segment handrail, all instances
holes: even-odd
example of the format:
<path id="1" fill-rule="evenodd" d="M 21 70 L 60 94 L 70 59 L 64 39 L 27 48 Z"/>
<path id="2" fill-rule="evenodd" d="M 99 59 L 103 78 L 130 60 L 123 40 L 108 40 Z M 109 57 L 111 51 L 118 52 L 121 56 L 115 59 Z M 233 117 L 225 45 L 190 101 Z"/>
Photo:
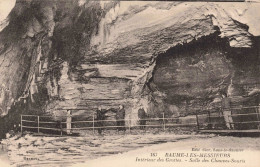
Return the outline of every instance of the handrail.
<path id="1" fill-rule="evenodd" d="M 39 117 L 37 116 L 42 117 L 50 118 L 57 117 L 66 117 L 64 118 L 68 117 L 64 115 L 65 116 L 60 116 L 46 115 L 23 115 L 22 113 L 22 116 L 29 117 Z"/>
<path id="2" fill-rule="evenodd" d="M 143 120 L 148 121 L 157 120 L 157 121 L 165 119 L 163 120 L 179 120 L 180 117 L 176 117 L 174 118 L 154 118 L 138 119 L 119 119 L 103 120 L 94 120 L 94 122 L 109 122 L 126 121 L 138 121 Z M 233 114 L 229 116 L 251 115 L 257 115 L 260 113 L 249 113 L 247 114 Z M 72 121 L 74 122 L 70 122 L 73 123 L 93 123 L 93 121 Z M 45 124 L 51 123 L 55 124 L 59 123 L 58 121 L 56 122 L 47 122 L 41 121 L 38 123 L 44 123 L 42 124 L 47 123 Z M 217 118 L 224 117 L 224 115 L 220 115 L 218 116 L 209 116 L 212 118 L 216 117 Z M 23 122 L 36 122 L 38 121 L 33 121 L 22 119 Z M 200 117 L 208 117 L 208 115 L 200 115 Z M 61 123 L 66 123 L 68 122 L 59 122 Z M 194 115 L 193 115 L 194 117 L 196 116 Z M 24 116 L 23 114 L 22 116 Z M 41 117 L 40 115 L 39 117 Z"/>
<path id="3" fill-rule="evenodd" d="M 215 123 L 217 122 L 211 123 L 201 123 L 198 125 L 209 125 L 210 124 L 219 125 L 223 124 L 224 126 L 226 123 L 233 124 L 245 124 L 256 123 L 260 123 L 260 121 L 254 121 L 240 122 L 236 121 L 238 122 L 229 122 Z"/>
<path id="4" fill-rule="evenodd" d="M 260 123 L 260 121 L 248 121 L 244 122 L 230 122 L 228 123 L 235 124 L 243 124 L 246 123 L 244 124 L 249 123 Z"/>
<path id="5" fill-rule="evenodd" d="M 251 113 L 247 114 L 235 114 L 229 115 L 233 117 L 234 116 L 247 115 L 257 115 L 260 113 Z M 210 115 L 210 118 L 215 118 L 224 117 L 224 115 L 214 116 Z M 209 117 L 206 113 L 202 115 L 198 115 L 201 117 Z"/>
<path id="6" fill-rule="evenodd" d="M 23 125 L 22 127 L 29 128 L 37 129 L 38 127 L 26 126 Z"/>
<path id="7" fill-rule="evenodd" d="M 250 106 L 246 107 L 240 107 L 234 108 L 230 108 L 231 110 L 234 109 L 242 109 L 255 108 L 260 108 L 260 106 Z"/>
<path id="8" fill-rule="evenodd" d="M 229 108 L 229 110 L 236 109 L 243 109 L 256 108 L 260 108 L 260 106 L 250 106 L 246 107 L 241 107 L 233 108 Z M 50 118 L 55 117 L 62 117 L 66 118 L 67 117 L 66 115 L 62 116 L 45 115 L 44 115 L 40 116 L 41 117 L 52 117 Z M 176 119 L 180 117 L 184 117 L 194 115 L 197 113 L 192 113 L 194 114 L 191 114 L 183 116 L 179 116 L 175 118 L 166 118 L 169 119 Z M 215 109 L 215 108 L 209 110 L 205 110 L 204 112 L 197 112 L 198 115 L 205 114 L 206 114 L 206 112 L 211 110 Z M 33 117 L 37 117 L 40 115 L 23 115 L 21 116 Z M 65 110 L 84 110 L 82 109 L 62 109 Z M 161 119 L 159 118 L 148 118 L 151 119 Z M 221 108 L 216 108 L 216 109 L 220 109 Z M 217 110 L 215 113 L 218 112 Z M 77 116 L 79 115 L 74 115 Z"/>
<path id="9" fill-rule="evenodd" d="M 247 115 L 256 115 L 260 114 L 260 113 L 251 113 L 247 114 L 233 114 L 230 116 L 234 116 Z"/>
<path id="10" fill-rule="evenodd" d="M 192 114 L 180 116 L 175 117 L 165 118 L 163 113 L 162 117 L 152 118 L 147 117 L 142 119 L 136 118 L 137 119 L 132 118 L 120 119 L 97 120 L 94 113 L 92 117 L 83 117 L 88 119 L 92 118 L 92 120 L 80 121 L 63 121 L 59 120 L 55 121 L 50 121 L 46 120 L 46 121 L 40 120 L 40 118 L 69 118 L 65 114 L 64 116 L 42 115 L 43 116 L 35 115 L 21 115 L 21 131 L 22 133 L 22 128 L 37 129 L 39 134 L 40 129 L 47 129 L 51 130 L 60 131 L 61 135 L 62 135 L 63 130 L 67 130 L 68 133 L 71 133 L 68 131 L 75 130 L 92 129 L 94 134 L 94 129 L 107 128 L 123 128 L 121 127 L 127 128 L 127 126 L 130 131 L 132 127 L 162 127 L 165 131 L 165 127 L 188 126 L 192 126 L 197 125 L 198 130 L 200 129 L 200 125 L 223 125 L 228 123 L 233 124 L 249 124 L 256 123 L 260 125 L 260 121 L 258 117 L 257 118 L 258 121 L 251 121 L 229 122 L 211 122 L 210 118 L 221 118 L 225 117 L 223 114 L 219 115 L 209 115 L 213 113 L 217 113 L 221 110 L 213 110 L 207 112 L 206 113 L 206 109 L 204 112 L 197 112 Z M 131 125 L 131 121 L 163 121 L 159 124 L 153 125 L 154 124 L 146 125 Z M 128 125 L 121 126 L 113 125 L 104 126 L 103 124 L 95 124 L 101 122 L 117 122 L 122 121 L 128 122 Z M 71 126 L 73 124 L 78 124 L 81 123 L 91 123 L 91 125 L 88 124 L 86 127 L 78 127 L 66 128 L 62 128 L 62 124 L 66 124 Z M 231 117 L 256 115 L 259 116 L 260 114 L 257 109 L 255 113 L 249 112 L 251 113 L 233 114 L 227 116 Z M 181 123 L 177 122 L 183 120 L 180 118 L 187 118 L 187 116 L 194 116 L 196 123 L 191 123 L 191 121 L 188 123 Z M 243 109 L 256 108 L 260 108 L 260 106 L 246 106 L 248 107 L 230 108 L 229 110 Z M 40 126 L 40 125 L 47 124 L 59 124 L 60 128 L 44 127 Z M 199 117 L 208 117 L 208 123 L 199 123 Z M 25 122 L 30 123 L 37 123 L 37 128 L 35 124 L 35 126 L 30 126 L 24 125 Z M 36 117 L 38 120 L 26 120 L 25 117 Z M 76 118 L 80 115 L 75 115 L 71 114 L 70 117 L 72 118 Z M 75 110 L 85 110 L 83 109 L 72 109 Z M 73 110 L 71 109 L 62 109 L 65 110 Z"/>
<path id="11" fill-rule="evenodd" d="M 35 122 L 36 123 L 38 121 L 34 121 L 24 120 L 20 120 L 23 122 Z"/>
<path id="12" fill-rule="evenodd" d="M 165 126 L 184 126 L 191 125 L 195 125 L 198 123 L 188 123 L 186 124 L 165 124 Z M 39 127 L 28 126 L 24 126 L 22 127 L 29 128 L 34 128 L 47 129 L 56 130 L 60 131 L 62 129 L 55 128 Z M 93 127 L 96 129 L 103 128 L 112 128 L 123 127 L 127 127 L 125 126 L 101 126 L 97 127 Z M 133 125 L 133 127 L 139 127 L 143 126 L 148 127 L 159 127 L 157 126 L 161 127 L 163 125 Z M 229 123 L 235 124 L 242 123 L 255 123 L 260 122 L 260 121 L 249 121 L 245 122 L 226 122 Z M 89 129 L 90 129 L 94 128 L 92 127 L 85 127 L 81 128 L 71 128 L 71 130 Z M 200 123 L 200 125 L 209 125 L 205 123 L 204 123 Z M 214 123 L 215 125 L 218 124 L 227 124 L 225 123 Z M 67 128 L 62 128 L 65 130 L 67 130 Z"/>
<path id="13" fill-rule="evenodd" d="M 57 124 L 59 122 L 44 122 L 40 121 L 39 123 L 46 124 Z"/>
<path id="14" fill-rule="evenodd" d="M 52 128 L 42 127 L 38 127 L 41 129 L 47 129 L 56 130 L 60 131 L 61 129 L 56 128 Z M 65 129 L 65 128 L 64 127 L 64 129 Z"/>
<path id="15" fill-rule="evenodd" d="M 193 112 L 193 114 L 189 114 L 189 115 L 200 114 L 198 115 L 203 114 L 204 114 L 210 111 L 215 111 L 212 113 L 216 113 L 220 111 L 219 110 L 223 108 L 219 107 L 218 108 L 204 109 L 203 111 L 197 112 Z M 243 106 L 245 107 L 242 106 L 240 107 L 232 107 L 228 109 L 231 110 L 236 110 L 243 109 L 256 108 L 260 108 L 260 106 Z"/>

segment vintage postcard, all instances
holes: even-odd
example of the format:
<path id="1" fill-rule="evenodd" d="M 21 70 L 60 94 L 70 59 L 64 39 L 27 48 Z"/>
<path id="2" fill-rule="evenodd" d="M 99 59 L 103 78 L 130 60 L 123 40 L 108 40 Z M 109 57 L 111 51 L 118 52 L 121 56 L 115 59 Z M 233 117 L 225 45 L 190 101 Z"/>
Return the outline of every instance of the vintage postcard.
<path id="1" fill-rule="evenodd" d="M 31 167 L 62 167 L 66 166 L 103 167 L 260 167 L 260 3 L 256 1 L 109 1 L 74 0 L 0 0 L 0 166 Z"/>

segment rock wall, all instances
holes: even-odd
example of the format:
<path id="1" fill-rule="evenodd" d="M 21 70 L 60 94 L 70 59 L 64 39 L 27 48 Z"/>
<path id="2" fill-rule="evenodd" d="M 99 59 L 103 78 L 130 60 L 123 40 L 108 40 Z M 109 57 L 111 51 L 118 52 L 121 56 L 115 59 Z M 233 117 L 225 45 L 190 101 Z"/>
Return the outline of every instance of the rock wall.
<path id="1" fill-rule="evenodd" d="M 44 112 L 59 113 L 57 109 L 85 109 L 79 113 L 87 115 L 99 106 L 106 108 L 117 108 L 121 103 L 126 107 L 127 117 L 136 117 L 137 109 L 142 105 L 150 113 L 156 113 L 168 110 L 177 115 L 190 110 L 186 107 L 199 108 L 211 103 L 218 91 L 226 88 L 232 78 L 233 83 L 258 82 L 259 41 L 255 36 L 260 35 L 256 28 L 259 15 L 249 20 L 249 14 L 257 11 L 258 4 L 245 3 L 241 4 L 215 3 L 159 2 L 115 2 L 79 1 L 26 1 L 18 0 L 9 17 L 9 24 L 0 33 L 0 62 L 1 80 L 0 78 L 1 91 L 0 106 L 2 115 L 6 114 L 19 103 L 30 103 L 29 108 L 32 112 Z M 242 57 L 246 61 L 239 61 Z M 243 70 L 238 68 L 243 66 Z"/>
<path id="2" fill-rule="evenodd" d="M 164 101 L 165 106 L 163 109 L 174 113 L 174 110 L 168 108 L 169 105 L 175 105 L 178 109 L 179 113 L 184 114 L 193 113 L 197 111 L 206 110 L 212 107 L 213 102 L 221 99 L 221 94 L 226 93 L 229 97 L 244 96 L 255 89 L 259 89 L 259 79 L 258 75 L 259 71 L 259 51 L 258 44 L 251 48 L 233 48 L 229 46 L 227 39 L 220 39 L 216 33 L 185 45 L 175 47 L 158 56 L 152 80 L 149 82 L 149 86 L 152 92 L 160 91 L 166 93 L 165 97 L 161 97 L 153 93 L 154 97 L 159 98 Z M 218 108 L 222 106 L 214 106 Z M 159 110 L 160 107 L 156 109 Z"/>

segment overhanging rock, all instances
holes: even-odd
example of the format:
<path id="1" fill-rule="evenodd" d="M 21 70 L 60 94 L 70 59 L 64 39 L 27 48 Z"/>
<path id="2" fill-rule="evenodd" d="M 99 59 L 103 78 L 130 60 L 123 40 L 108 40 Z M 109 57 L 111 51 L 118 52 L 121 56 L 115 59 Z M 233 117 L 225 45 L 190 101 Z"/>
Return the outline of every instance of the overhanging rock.
<path id="1" fill-rule="evenodd" d="M 0 85 L 2 85 L 1 102 L 2 113 L 7 113 L 7 108 L 14 104 L 20 96 L 24 95 L 24 89 L 33 85 L 40 88 L 46 89 L 48 100 L 44 105 L 48 111 L 53 111 L 57 108 L 73 107 L 78 108 L 85 108 L 89 112 L 93 111 L 100 105 L 106 108 L 114 108 L 122 104 L 126 106 L 127 116 L 136 117 L 137 108 L 142 105 L 148 108 L 152 102 L 147 84 L 151 81 L 157 62 L 158 55 L 162 55 L 172 48 L 180 45 L 184 45 L 214 34 L 219 34 L 219 38 L 225 39 L 231 47 L 244 48 L 250 48 L 253 44 L 252 37 L 257 33 L 252 22 L 244 22 L 243 17 L 248 17 L 247 12 L 253 12 L 257 8 L 252 5 L 231 5 L 225 7 L 219 3 L 145 2 L 100 2 L 70 1 L 61 5 L 60 1 L 50 2 L 48 4 L 31 2 L 18 3 L 14 10 L 13 20 L 11 15 L 9 24 L 0 35 L 6 37 L 1 42 L 1 58 L 4 62 L 0 67 L 0 71 L 8 75 L 1 75 Z M 17 26 L 20 13 L 26 16 L 23 32 L 18 32 L 16 38 L 6 34 L 11 28 Z M 23 81 L 11 84 L 7 84 L 16 78 L 24 78 Z M 156 91 L 161 97 L 165 96 L 164 92 Z M 32 62 L 28 67 L 22 62 Z M 33 13 L 27 16 L 25 11 Z M 33 94 L 33 91 L 27 91 L 27 94 Z M 12 40 L 19 41 L 12 45 Z M 31 10 L 38 7 L 39 11 Z M 36 97 L 42 96 L 36 93 Z M 39 60 L 36 58 L 41 54 Z M 19 88 L 20 92 L 15 94 Z"/>

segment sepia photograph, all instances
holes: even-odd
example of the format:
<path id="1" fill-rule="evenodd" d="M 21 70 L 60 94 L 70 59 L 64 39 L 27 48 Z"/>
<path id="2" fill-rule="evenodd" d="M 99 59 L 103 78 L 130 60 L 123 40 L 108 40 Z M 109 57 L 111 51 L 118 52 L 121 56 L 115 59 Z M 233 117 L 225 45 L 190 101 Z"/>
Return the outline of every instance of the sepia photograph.
<path id="1" fill-rule="evenodd" d="M 135 1 L 63 0 L 0 0 L 0 167 L 166 167 L 260 167 L 260 162 L 260 1 L 225 0 L 179 1 Z"/>

